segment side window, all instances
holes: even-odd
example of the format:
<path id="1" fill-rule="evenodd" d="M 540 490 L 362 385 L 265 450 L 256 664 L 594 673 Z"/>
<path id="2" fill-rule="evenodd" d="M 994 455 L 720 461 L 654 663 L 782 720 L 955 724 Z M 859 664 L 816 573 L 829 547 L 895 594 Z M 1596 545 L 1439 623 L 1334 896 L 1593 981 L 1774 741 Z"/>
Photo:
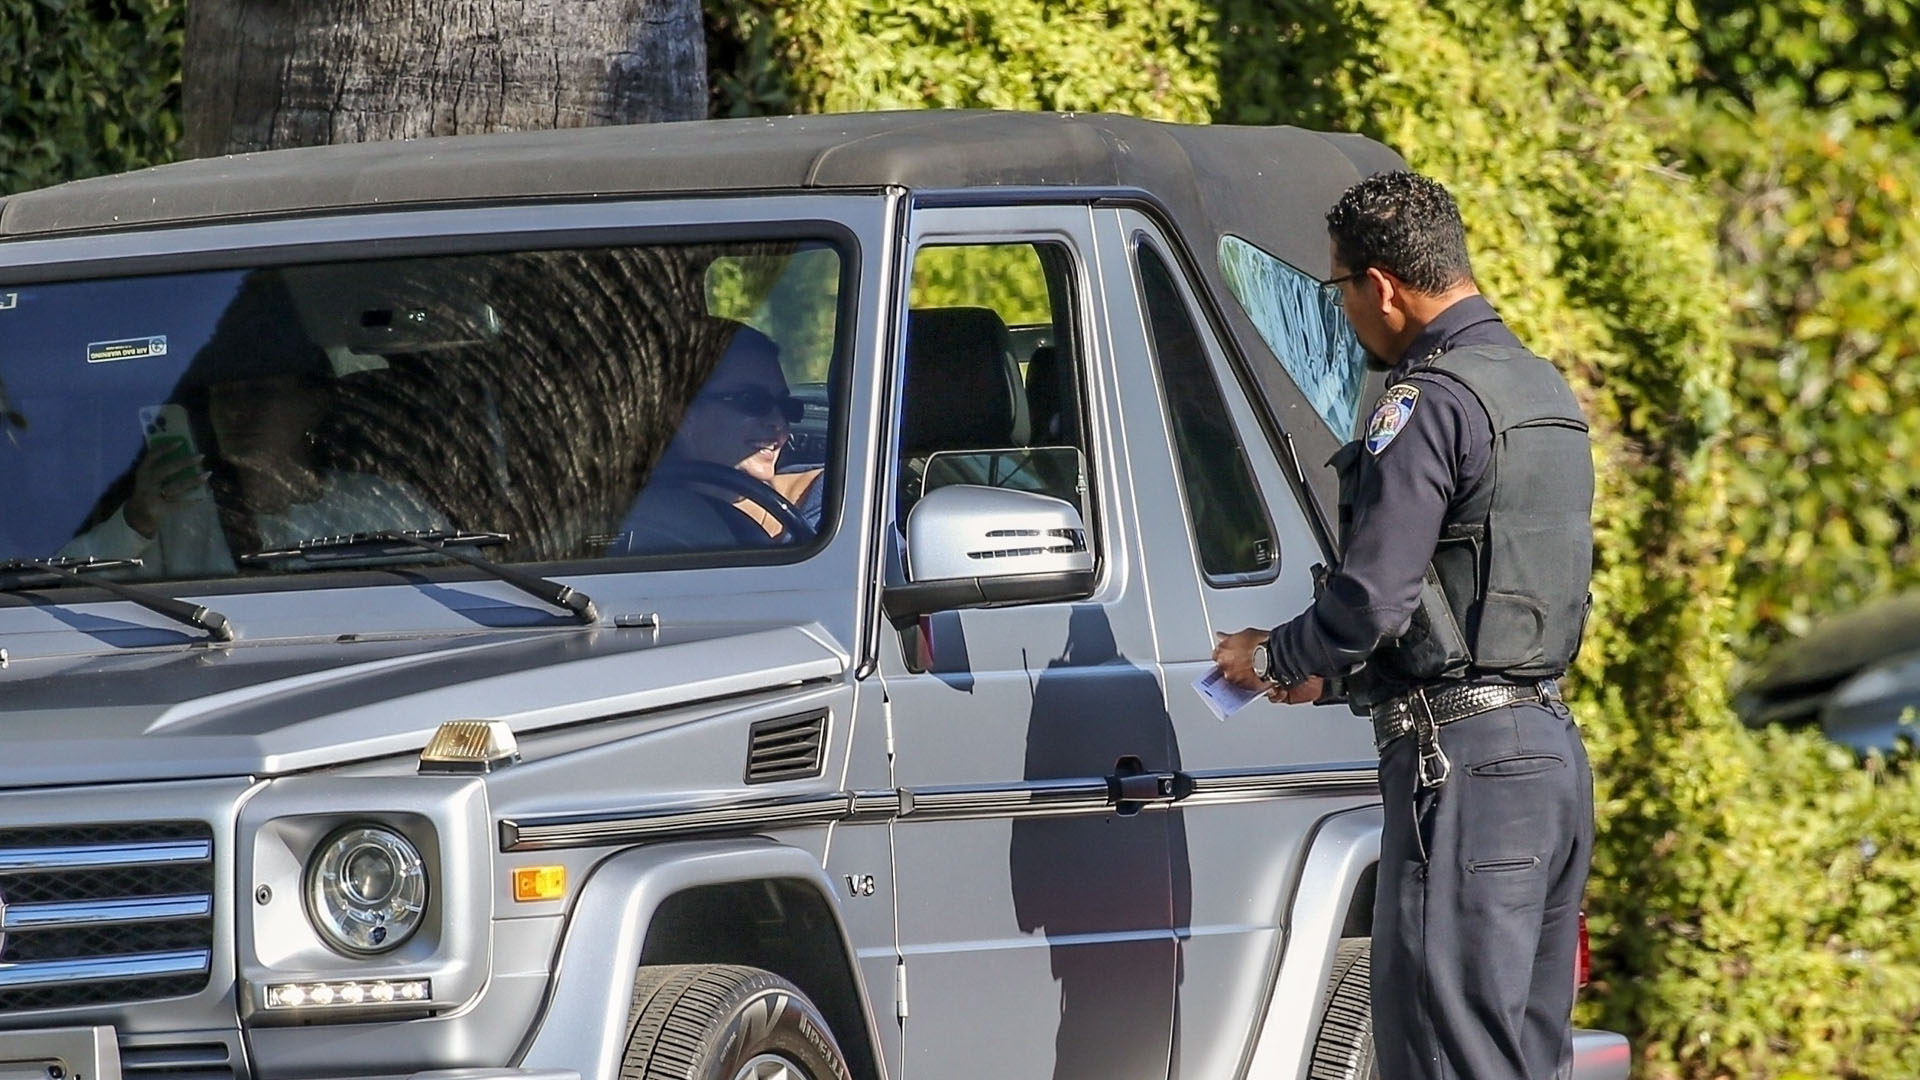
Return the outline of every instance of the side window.
<path id="1" fill-rule="evenodd" d="M 1079 355 L 1072 312 L 1071 259 L 1063 244 L 1036 242 L 922 247 L 915 256 L 907 325 L 904 400 L 899 469 L 901 519 L 921 496 L 944 485 L 960 483 L 1020 489 L 1058 497 L 1079 507 L 1083 520 L 1090 521 Z"/>
<path id="2" fill-rule="evenodd" d="M 1195 322 L 1175 285 L 1167 264 L 1151 247 L 1136 244 L 1139 275 L 1157 369 L 1170 416 L 1189 517 L 1203 568 L 1210 580 L 1265 578 L 1277 566 L 1277 551 L 1273 532 L 1243 447 L 1209 363 Z"/>
<path id="3" fill-rule="evenodd" d="M 1225 236 L 1218 250 L 1222 273 L 1231 290 L 1285 370 L 1335 437 L 1343 443 L 1354 436 L 1366 371 L 1364 351 L 1339 306 L 1336 294 L 1330 294 L 1316 279 L 1239 237 Z"/>

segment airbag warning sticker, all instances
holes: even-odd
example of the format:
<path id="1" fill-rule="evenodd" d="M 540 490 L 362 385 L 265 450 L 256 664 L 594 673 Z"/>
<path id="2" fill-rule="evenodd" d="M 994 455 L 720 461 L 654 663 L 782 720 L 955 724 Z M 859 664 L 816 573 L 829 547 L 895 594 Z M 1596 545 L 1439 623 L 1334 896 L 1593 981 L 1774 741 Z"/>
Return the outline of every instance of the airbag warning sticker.
<path id="1" fill-rule="evenodd" d="M 158 336 L 91 343 L 87 344 L 87 363 L 102 363 L 166 355 L 168 350 L 166 336 Z"/>

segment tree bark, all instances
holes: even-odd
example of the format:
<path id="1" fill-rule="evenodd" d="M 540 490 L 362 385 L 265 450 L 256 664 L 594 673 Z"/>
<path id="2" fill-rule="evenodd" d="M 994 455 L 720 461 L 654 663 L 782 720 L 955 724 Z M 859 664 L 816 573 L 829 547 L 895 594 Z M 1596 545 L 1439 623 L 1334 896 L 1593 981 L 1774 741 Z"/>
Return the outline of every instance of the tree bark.
<path id="1" fill-rule="evenodd" d="M 195 0 L 189 5 L 184 78 L 185 150 L 192 157 L 284 147 L 460 134 L 691 119 L 705 116 L 707 97 L 705 41 L 699 0 Z"/>

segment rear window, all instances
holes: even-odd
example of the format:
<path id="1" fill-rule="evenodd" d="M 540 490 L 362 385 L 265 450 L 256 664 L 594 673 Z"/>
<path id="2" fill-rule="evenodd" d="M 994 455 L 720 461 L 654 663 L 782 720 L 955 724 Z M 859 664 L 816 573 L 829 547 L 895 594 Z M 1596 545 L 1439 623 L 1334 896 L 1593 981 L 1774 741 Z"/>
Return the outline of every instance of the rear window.
<path id="1" fill-rule="evenodd" d="M 1219 260 L 1226 283 L 1289 376 L 1336 438 L 1343 442 L 1355 436 L 1358 410 L 1366 376 L 1365 354 L 1334 295 L 1321 287 L 1320 281 L 1239 237 L 1225 236 L 1220 243 Z"/>
<path id="2" fill-rule="evenodd" d="M 830 242 L 786 240 L 535 251 L 276 266 L 15 286 L 0 329 L 0 559 L 138 559 L 128 577 L 177 579 L 304 572 L 330 564 L 288 553 L 330 537 L 395 531 L 494 534 L 483 554 L 500 561 L 533 562 L 786 548 L 801 554 L 826 522 L 830 465 L 838 438 L 830 392 L 839 350 L 843 253 Z"/>

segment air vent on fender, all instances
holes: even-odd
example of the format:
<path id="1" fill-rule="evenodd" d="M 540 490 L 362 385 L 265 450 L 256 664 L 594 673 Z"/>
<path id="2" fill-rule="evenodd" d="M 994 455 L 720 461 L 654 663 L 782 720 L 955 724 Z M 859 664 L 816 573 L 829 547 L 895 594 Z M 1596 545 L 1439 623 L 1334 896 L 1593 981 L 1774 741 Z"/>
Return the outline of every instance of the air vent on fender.
<path id="1" fill-rule="evenodd" d="M 760 721 L 751 725 L 749 756 L 745 777 L 748 784 L 789 780 L 820 776 L 823 770 L 826 735 L 827 710 Z"/>

